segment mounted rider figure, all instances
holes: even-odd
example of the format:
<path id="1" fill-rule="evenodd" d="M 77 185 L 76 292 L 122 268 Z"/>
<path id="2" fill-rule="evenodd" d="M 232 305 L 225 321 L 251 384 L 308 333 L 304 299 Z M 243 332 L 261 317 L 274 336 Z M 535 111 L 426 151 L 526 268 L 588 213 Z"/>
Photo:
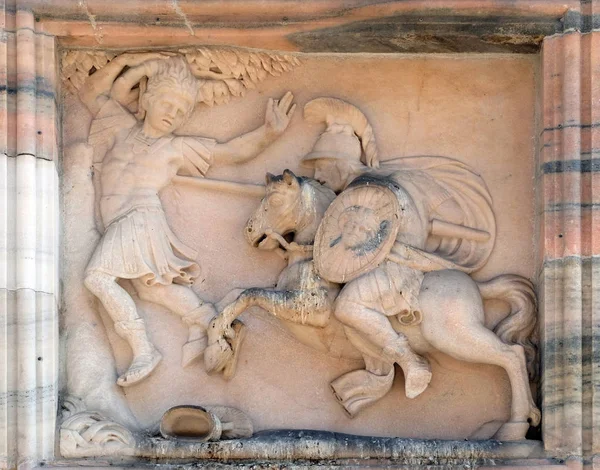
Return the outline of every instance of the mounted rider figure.
<path id="1" fill-rule="evenodd" d="M 336 246 L 338 239 L 318 247 L 319 233 L 315 244 L 315 261 L 318 272 L 329 281 L 346 283 L 336 301 L 334 313 L 337 319 L 345 325 L 348 338 L 363 354 L 365 361 L 379 361 L 387 371 L 396 362 L 404 371 L 406 396 L 413 399 L 426 389 L 431 379 L 431 370 L 427 360 L 412 350 L 405 335 L 394 330 L 393 322 L 397 321 L 404 325 L 419 324 L 421 316 L 418 298 L 424 273 L 444 269 L 456 269 L 469 273 L 483 267 L 491 252 L 495 236 L 495 221 L 490 194 L 481 177 L 465 164 L 443 157 L 406 157 L 379 162 L 373 131 L 365 116 L 354 106 L 334 98 L 319 98 L 307 103 L 304 111 L 305 119 L 314 123 L 326 123 L 327 128 L 314 145 L 313 151 L 303 159 L 303 165 L 315 169 L 314 178 L 341 195 L 333 203 L 346 196 L 348 203 L 338 202 L 342 207 L 328 228 L 327 213 L 319 231 L 323 233 L 338 230 L 340 243 Z M 375 195 L 375 188 L 382 188 L 381 194 L 394 194 L 397 214 L 385 221 L 374 215 L 385 210 L 390 201 Z M 385 248 L 380 247 L 388 233 L 388 222 L 400 221 L 395 236 Z M 320 262 L 319 257 L 333 256 L 334 249 L 337 262 Z M 372 260 L 375 252 L 381 261 Z"/>

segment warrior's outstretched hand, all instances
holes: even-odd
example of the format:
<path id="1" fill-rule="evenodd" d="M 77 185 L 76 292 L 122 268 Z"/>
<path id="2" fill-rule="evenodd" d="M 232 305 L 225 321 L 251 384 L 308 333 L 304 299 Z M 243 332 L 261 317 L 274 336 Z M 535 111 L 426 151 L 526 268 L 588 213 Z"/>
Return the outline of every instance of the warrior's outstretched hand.
<path id="1" fill-rule="evenodd" d="M 292 104 L 293 98 L 293 94 L 289 91 L 279 100 L 274 100 L 270 98 L 267 105 L 265 120 L 265 129 L 268 136 L 272 138 L 275 138 L 282 134 L 287 128 L 296 108 L 296 104 Z"/>
<path id="2" fill-rule="evenodd" d="M 214 161 L 223 164 L 235 164 L 245 162 L 255 157 L 272 143 L 285 131 L 288 126 L 296 108 L 296 104 L 292 104 L 293 96 L 292 92 L 288 92 L 279 100 L 269 99 L 267 106 L 264 125 L 254 130 L 233 139 L 227 142 L 217 144 L 213 150 Z"/>

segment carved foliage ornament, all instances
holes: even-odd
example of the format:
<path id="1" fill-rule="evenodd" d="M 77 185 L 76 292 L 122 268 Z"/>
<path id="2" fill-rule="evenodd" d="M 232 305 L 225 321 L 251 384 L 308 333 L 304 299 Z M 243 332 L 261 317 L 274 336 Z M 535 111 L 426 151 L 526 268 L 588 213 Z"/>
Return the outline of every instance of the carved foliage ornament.
<path id="1" fill-rule="evenodd" d="M 82 400 L 76 397 L 68 397 L 63 401 L 62 417 L 63 421 L 60 428 L 60 449 L 63 456 L 70 457 L 100 455 L 125 455 L 132 452 L 135 445 L 135 439 L 132 433 L 123 426 L 103 416 L 99 413 L 87 410 Z"/>
<path id="2" fill-rule="evenodd" d="M 183 54 L 194 76 L 202 81 L 201 90 L 201 102 L 211 106 L 227 103 L 233 97 L 240 97 L 244 95 L 247 89 L 252 89 L 260 82 L 270 76 L 276 77 L 291 70 L 300 64 L 300 60 L 294 55 L 224 47 L 212 47 L 207 46 L 180 49 L 172 52 Z M 103 67 L 115 57 L 118 53 L 74 50 L 63 52 L 61 76 L 65 87 L 72 93 L 77 93 L 83 85 L 87 77 Z"/>

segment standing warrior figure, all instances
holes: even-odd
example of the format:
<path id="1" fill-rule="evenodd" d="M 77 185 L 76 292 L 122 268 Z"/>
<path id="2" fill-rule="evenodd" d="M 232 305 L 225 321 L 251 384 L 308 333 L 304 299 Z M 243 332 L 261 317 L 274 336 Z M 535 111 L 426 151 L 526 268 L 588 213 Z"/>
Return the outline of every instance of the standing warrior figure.
<path id="1" fill-rule="evenodd" d="M 99 299 L 114 322 L 117 334 L 128 342 L 133 352 L 132 364 L 116 381 L 121 386 L 129 386 L 145 378 L 155 369 L 162 356 L 149 339 L 144 321 L 138 313 L 133 298 L 117 283 L 121 279 L 130 279 L 140 298 L 163 306 L 180 316 L 189 329 L 189 338 L 183 347 L 182 366 L 201 356 L 206 346 L 206 328 L 216 312 L 212 304 L 202 301 L 190 287 L 200 272 L 196 251 L 182 243 L 170 229 L 158 194 L 178 174 L 203 177 L 213 162 L 232 164 L 244 162 L 255 157 L 278 137 L 287 127 L 294 111 L 293 98 L 289 92 L 279 101 L 269 100 L 264 126 L 225 143 L 219 143 L 212 139 L 189 136 L 177 136 L 172 133 L 189 119 L 197 102 L 202 100 L 202 81 L 196 78 L 183 57 L 152 53 L 139 54 L 123 54 L 89 77 L 79 96 L 94 116 L 88 141 L 94 148 L 94 162 L 103 161 L 97 192 L 104 233 L 86 269 L 84 285 Z M 138 112 L 134 115 L 127 107 L 139 96 Z M 147 76 L 147 90 L 144 85 Z"/>
<path id="2" fill-rule="evenodd" d="M 379 163 L 373 131 L 366 118 L 357 108 L 343 101 L 331 98 L 318 98 L 306 104 L 304 112 L 307 121 L 327 124 L 327 129 L 319 138 L 310 154 L 303 158 L 303 164 L 315 169 L 314 178 L 339 194 L 349 186 L 369 194 L 362 201 L 374 207 L 364 207 L 345 190 L 342 194 L 348 202 L 346 207 L 328 227 L 321 224 L 315 246 L 316 251 L 320 235 L 327 231 L 340 234 L 339 238 L 330 240 L 322 236 L 324 251 L 315 253 L 316 271 L 329 281 L 346 283 L 336 300 L 334 316 L 346 326 L 349 338 L 365 357 L 381 361 L 385 364 L 399 364 L 405 375 L 406 396 L 413 399 L 426 389 L 431 379 L 431 369 L 426 359 L 412 351 L 406 336 L 395 329 L 392 321 L 407 325 L 419 323 L 421 313 L 418 298 L 425 272 L 454 268 L 467 273 L 479 269 L 488 259 L 495 237 L 495 221 L 491 206 L 491 198 L 483 180 L 469 167 L 455 160 L 442 157 L 406 157 Z M 389 255 L 374 265 L 374 254 L 384 242 L 385 234 L 389 227 L 380 225 L 381 221 L 375 214 L 387 207 L 387 202 L 377 197 L 377 186 L 392 188 L 398 195 L 398 206 L 403 212 L 392 217 L 403 221 L 395 238 L 389 240 Z M 468 240 L 474 234 L 484 240 Z M 350 265 L 363 262 L 358 270 Z"/>

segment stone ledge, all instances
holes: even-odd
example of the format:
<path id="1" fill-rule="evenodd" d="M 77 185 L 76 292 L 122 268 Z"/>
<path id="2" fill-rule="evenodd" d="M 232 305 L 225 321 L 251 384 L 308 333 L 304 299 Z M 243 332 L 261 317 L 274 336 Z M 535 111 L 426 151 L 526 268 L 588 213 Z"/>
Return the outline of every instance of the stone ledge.
<path id="1" fill-rule="evenodd" d="M 321 431 L 284 430 L 261 432 L 249 439 L 202 443 L 166 440 L 158 438 L 144 438 L 139 440 L 134 449 L 127 451 L 128 457 L 119 457 L 104 462 L 93 460 L 95 466 L 130 464 L 132 456 L 138 459 L 136 464 L 140 464 L 140 459 L 147 459 L 146 463 L 179 464 L 193 461 L 196 465 L 199 460 L 209 461 L 218 460 L 224 462 L 230 461 L 277 462 L 358 460 L 363 461 L 388 461 L 396 465 L 456 465 L 467 466 L 493 464 L 499 460 L 534 459 L 543 457 L 542 442 L 530 440 L 514 442 L 484 441 L 471 441 L 431 440 L 360 436 Z M 63 460 L 49 465 L 65 466 L 84 465 L 81 460 Z"/>

